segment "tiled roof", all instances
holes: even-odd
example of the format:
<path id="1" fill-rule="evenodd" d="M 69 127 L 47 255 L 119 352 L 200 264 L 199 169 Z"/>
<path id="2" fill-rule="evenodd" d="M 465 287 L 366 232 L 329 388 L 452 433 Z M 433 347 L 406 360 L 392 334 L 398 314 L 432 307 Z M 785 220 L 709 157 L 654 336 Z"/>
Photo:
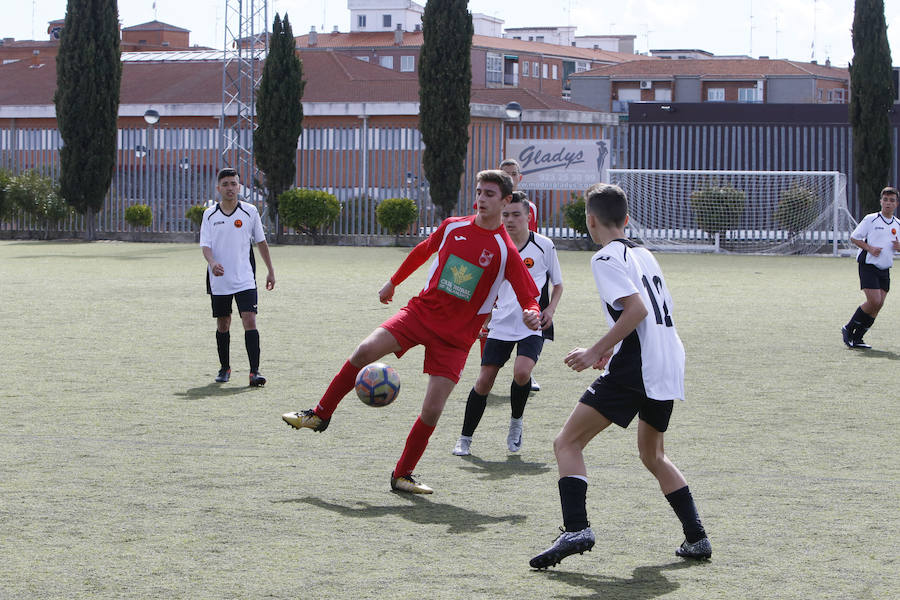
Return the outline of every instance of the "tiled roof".
<path id="1" fill-rule="evenodd" d="M 188 32 L 191 30 L 182 28 L 156 20 L 153 21 L 123 28 L 122 31 L 165 31 Z"/>
<path id="2" fill-rule="evenodd" d="M 478 35 L 473 35 L 473 48 L 540 54 L 551 56 L 616 63 L 634 59 L 635 55 L 608 51 L 557 45 L 546 43 Z M 348 49 L 353 48 L 388 48 L 392 47 L 409 48 L 419 48 L 423 43 L 423 32 L 404 32 L 400 46 L 394 44 L 395 32 L 386 31 L 384 32 L 337 32 L 316 34 L 316 45 L 311 48 Z M 295 38 L 297 47 L 301 49 L 309 48 L 309 33 Z"/>
<path id="3" fill-rule="evenodd" d="M 728 79 L 741 78 L 758 79 L 770 76 L 810 76 L 849 79 L 848 70 L 829 66 L 778 59 L 687 59 L 669 60 L 665 59 L 649 60 L 642 59 L 601 67 L 588 71 L 571 75 L 575 77 L 590 76 L 609 76 L 614 79 L 689 76 Z"/>

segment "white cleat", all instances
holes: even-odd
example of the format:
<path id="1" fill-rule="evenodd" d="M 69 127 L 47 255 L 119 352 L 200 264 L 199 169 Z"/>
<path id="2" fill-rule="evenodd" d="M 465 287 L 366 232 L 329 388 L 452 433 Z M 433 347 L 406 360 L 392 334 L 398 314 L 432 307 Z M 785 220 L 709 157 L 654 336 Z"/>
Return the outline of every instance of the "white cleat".
<path id="1" fill-rule="evenodd" d="M 523 418 L 516 419 L 512 417 L 510 420 L 509 431 L 507 439 L 508 450 L 511 452 L 518 452 L 521 448 L 522 444 L 523 422 Z"/>
<path id="2" fill-rule="evenodd" d="M 453 455 L 460 456 L 466 456 L 471 455 L 470 448 L 472 441 L 472 436 L 460 436 L 452 452 Z"/>

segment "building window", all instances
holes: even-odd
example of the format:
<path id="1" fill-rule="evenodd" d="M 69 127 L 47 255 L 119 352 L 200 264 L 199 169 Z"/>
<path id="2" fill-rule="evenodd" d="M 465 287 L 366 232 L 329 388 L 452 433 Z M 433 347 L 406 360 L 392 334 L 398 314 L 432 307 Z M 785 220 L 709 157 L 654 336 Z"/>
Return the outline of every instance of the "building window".
<path id="1" fill-rule="evenodd" d="M 536 36 L 535 39 L 536 42 L 544 42 L 544 36 Z"/>
<path id="2" fill-rule="evenodd" d="M 754 103 L 761 102 L 762 99 L 759 96 L 757 88 L 738 88 L 738 101 L 744 103 Z"/>
<path id="3" fill-rule="evenodd" d="M 656 87 L 654 90 L 654 101 L 659 102 L 672 102 L 672 92 L 671 88 Z"/>
<path id="4" fill-rule="evenodd" d="M 503 79 L 503 56 L 499 54 L 487 53 L 486 66 L 487 83 L 502 83 Z"/>
<path id="5" fill-rule="evenodd" d="M 547 80 L 548 76 L 548 64 L 543 62 L 542 67 L 542 78 Z"/>
<path id="6" fill-rule="evenodd" d="M 522 66 L 522 76 L 525 77 L 529 77 L 529 62 L 527 61 L 523 61 Z"/>
<path id="7" fill-rule="evenodd" d="M 824 101 L 824 90 L 821 88 L 817 88 L 816 91 L 816 101 L 820 103 Z"/>
<path id="8" fill-rule="evenodd" d="M 578 73 L 583 72 L 589 70 L 589 62 L 583 61 L 575 61 L 575 72 Z"/>
<path id="9" fill-rule="evenodd" d="M 552 64 L 552 79 L 556 80 L 557 78 L 558 80 L 558 66 L 554 64 L 553 66 Z"/>
<path id="10" fill-rule="evenodd" d="M 707 102 L 725 102 L 725 88 L 707 88 Z"/>
<path id="11" fill-rule="evenodd" d="M 389 69 L 393 69 L 394 60 L 393 62 L 393 56 L 381 56 L 379 59 L 379 64 L 383 67 Z"/>
<path id="12" fill-rule="evenodd" d="M 829 91 L 829 102 L 832 103 L 842 104 L 846 103 L 846 90 L 842 89 L 834 89 Z"/>
<path id="13" fill-rule="evenodd" d="M 356 56 L 355 58 L 357 59 L 365 62 L 369 62 L 369 56 Z"/>
<path id="14" fill-rule="evenodd" d="M 358 28 L 363 29 L 366 27 L 366 15 L 358 15 L 357 20 Z"/>
<path id="15" fill-rule="evenodd" d="M 413 72 L 415 69 L 415 56 L 400 56 L 400 72 Z"/>
<path id="16" fill-rule="evenodd" d="M 391 24 L 392 19 L 390 14 L 385 14 L 387 15 L 383 15 L 383 27 L 389 29 L 392 27 L 392 22 Z"/>

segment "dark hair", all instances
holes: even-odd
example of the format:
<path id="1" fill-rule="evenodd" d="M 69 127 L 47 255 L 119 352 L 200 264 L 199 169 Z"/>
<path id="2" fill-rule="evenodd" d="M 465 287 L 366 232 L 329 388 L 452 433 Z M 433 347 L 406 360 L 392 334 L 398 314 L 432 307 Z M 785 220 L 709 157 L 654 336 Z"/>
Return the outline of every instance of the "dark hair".
<path id="1" fill-rule="evenodd" d="M 500 189 L 502 198 L 512 195 L 514 185 L 512 179 L 508 174 L 501 170 L 485 170 L 478 173 L 476 179 L 476 183 L 489 182 L 497 184 Z"/>
<path id="2" fill-rule="evenodd" d="M 226 177 L 239 177 L 236 169 L 227 167 L 220 170 L 217 175 L 217 183 Z"/>
<path id="3" fill-rule="evenodd" d="M 620 227 L 625 225 L 628 212 L 627 196 L 620 186 L 603 183 L 598 183 L 593 185 L 585 191 L 586 210 L 597 218 L 602 225 Z"/>
<path id="4" fill-rule="evenodd" d="M 507 158 L 500 163 L 499 168 L 501 169 L 506 166 L 515 166 L 517 172 L 521 173 L 521 168 L 519 162 L 515 159 L 511 158 Z"/>
<path id="5" fill-rule="evenodd" d="M 518 203 L 522 204 L 526 211 L 530 212 L 531 208 L 526 193 L 522 191 L 517 190 L 512 192 L 510 203 Z"/>
<path id="6" fill-rule="evenodd" d="M 894 195 L 896 198 L 900 199 L 900 192 L 897 188 L 890 186 L 886 186 L 881 192 L 880 196 L 882 197 L 886 194 Z"/>

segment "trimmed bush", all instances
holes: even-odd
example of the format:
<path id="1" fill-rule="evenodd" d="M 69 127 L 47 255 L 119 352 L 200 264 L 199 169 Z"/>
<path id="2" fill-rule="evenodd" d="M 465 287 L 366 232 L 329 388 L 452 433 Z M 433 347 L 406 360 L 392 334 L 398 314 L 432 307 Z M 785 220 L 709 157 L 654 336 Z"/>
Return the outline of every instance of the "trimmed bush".
<path id="1" fill-rule="evenodd" d="M 279 214 L 285 225 L 301 232 L 311 234 L 314 238 L 318 237 L 320 230 L 331 226 L 340 214 L 341 206 L 335 196 L 324 191 L 308 189 L 291 189 L 281 194 L 278 199 Z"/>
<path id="2" fill-rule="evenodd" d="M 204 213 L 206 208 L 204 205 L 194 205 L 186 210 L 185 216 L 198 231 L 199 231 Z"/>
<path id="3" fill-rule="evenodd" d="M 709 183 L 691 193 L 690 204 L 697 226 L 704 231 L 713 236 L 717 233 L 721 234 L 737 228 L 746 206 L 746 193 L 728 185 L 721 185 L 717 183 Z"/>
<path id="4" fill-rule="evenodd" d="M 127 207 L 125 211 L 124 217 L 127 223 L 133 227 L 147 227 L 151 225 L 153 217 L 151 208 L 147 205 L 142 204 L 138 204 Z"/>
<path id="5" fill-rule="evenodd" d="M 59 194 L 58 186 L 54 180 L 34 170 L 30 170 L 15 176 L 11 177 L 5 187 L 6 191 L 6 202 L 10 205 L 5 209 L 10 212 L 17 209 L 41 222 L 46 227 L 57 227 L 59 222 L 71 215 L 72 209 Z"/>
<path id="6" fill-rule="evenodd" d="M 586 221 L 585 208 L 586 206 L 584 198 L 573 194 L 573 202 L 564 206 L 563 211 L 565 223 L 579 234 L 586 235 L 588 232 Z"/>
<path id="7" fill-rule="evenodd" d="M 4 169 L 0 169 L 0 222 L 7 216 L 7 213 L 11 213 L 11 203 L 7 201 L 7 189 L 12 179 L 12 174 L 8 171 Z"/>
<path id="8" fill-rule="evenodd" d="M 818 199 L 815 193 L 798 182 L 794 182 L 790 187 L 779 192 L 779 202 L 774 213 L 774 217 L 779 226 L 793 235 L 808 228 L 818 215 L 817 207 Z"/>
<path id="9" fill-rule="evenodd" d="M 376 216 L 379 224 L 393 235 L 398 236 L 408 231 L 409 227 L 415 222 L 418 217 L 418 209 L 414 201 L 409 198 L 390 198 L 381 202 L 376 209 Z"/>

